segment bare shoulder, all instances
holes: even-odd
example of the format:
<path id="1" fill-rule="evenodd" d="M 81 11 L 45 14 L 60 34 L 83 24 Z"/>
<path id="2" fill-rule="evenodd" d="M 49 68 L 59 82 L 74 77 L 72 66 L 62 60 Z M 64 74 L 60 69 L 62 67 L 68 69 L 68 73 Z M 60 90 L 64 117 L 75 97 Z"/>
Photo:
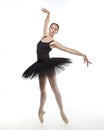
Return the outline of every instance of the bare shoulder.
<path id="1" fill-rule="evenodd" d="M 60 42 L 54 40 L 50 45 L 54 47 L 55 48 L 57 48 L 63 46 Z"/>
<path id="2" fill-rule="evenodd" d="M 50 47 L 52 48 L 56 48 L 59 43 L 60 42 L 58 42 L 54 40 L 52 40 L 54 41 L 50 43 Z"/>
<path id="3" fill-rule="evenodd" d="M 50 45 L 51 48 L 55 48 L 59 49 L 63 51 L 68 51 L 68 47 L 67 47 L 63 45 L 59 42 L 57 41 L 53 41 Z"/>

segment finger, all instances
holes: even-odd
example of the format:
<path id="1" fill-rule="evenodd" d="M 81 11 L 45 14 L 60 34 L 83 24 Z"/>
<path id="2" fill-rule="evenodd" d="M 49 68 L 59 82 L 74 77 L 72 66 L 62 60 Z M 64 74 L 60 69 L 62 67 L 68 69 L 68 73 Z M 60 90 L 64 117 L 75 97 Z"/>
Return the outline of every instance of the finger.
<path id="1" fill-rule="evenodd" d="M 41 9 L 41 11 L 44 11 L 44 9 Z"/>
<path id="2" fill-rule="evenodd" d="M 43 10 L 44 10 L 44 8 L 40 9 Z"/>
<path id="3" fill-rule="evenodd" d="M 41 8 L 45 10 L 45 8 L 43 7 Z"/>
<path id="4" fill-rule="evenodd" d="M 85 64 L 85 59 L 84 62 Z"/>
<path id="5" fill-rule="evenodd" d="M 84 63 L 86 63 L 86 59 L 84 59 Z"/>
<path id="6" fill-rule="evenodd" d="M 87 68 L 89 65 L 87 61 L 87 63 Z"/>
<path id="7" fill-rule="evenodd" d="M 89 66 L 89 64 L 93 64 L 91 62 L 87 62 L 87 66 Z"/>
<path id="8" fill-rule="evenodd" d="M 42 8 L 41 11 L 46 11 L 46 9 L 44 8 Z"/>

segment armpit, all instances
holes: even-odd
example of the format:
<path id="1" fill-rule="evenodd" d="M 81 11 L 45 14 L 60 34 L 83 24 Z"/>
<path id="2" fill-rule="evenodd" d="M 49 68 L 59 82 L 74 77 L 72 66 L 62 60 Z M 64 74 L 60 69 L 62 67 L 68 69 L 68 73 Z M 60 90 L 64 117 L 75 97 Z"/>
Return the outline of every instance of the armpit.
<path id="1" fill-rule="evenodd" d="M 50 43 L 50 48 L 52 48 L 50 49 L 55 48 L 55 44 L 54 41 Z"/>

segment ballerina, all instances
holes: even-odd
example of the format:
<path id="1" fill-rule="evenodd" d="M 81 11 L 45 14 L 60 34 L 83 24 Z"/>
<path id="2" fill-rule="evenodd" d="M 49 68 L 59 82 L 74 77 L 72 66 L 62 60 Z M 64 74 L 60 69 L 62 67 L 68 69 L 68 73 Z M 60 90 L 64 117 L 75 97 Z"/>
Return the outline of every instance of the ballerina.
<path id="1" fill-rule="evenodd" d="M 49 26 L 49 30 L 47 31 L 50 18 L 50 11 L 44 8 L 42 8 L 41 11 L 46 14 L 47 14 L 44 24 L 43 33 L 43 35 L 40 41 L 38 42 L 37 47 L 37 61 L 30 66 L 26 69 L 22 76 L 25 78 L 31 78 L 31 79 L 37 76 L 38 76 L 39 80 L 40 90 L 41 95 L 40 98 L 40 104 L 38 112 L 39 119 L 42 124 L 44 120 L 44 118 L 43 117 L 45 113 L 45 111 L 43 110 L 46 100 L 46 81 L 48 78 L 51 87 L 54 93 L 56 100 L 57 103 L 59 107 L 60 113 L 60 114 L 62 118 L 65 123 L 68 123 L 68 119 L 64 111 L 62 102 L 62 98 L 59 90 L 57 84 L 56 77 L 57 71 L 62 70 L 66 64 L 71 64 L 72 62 L 70 58 L 62 58 L 57 57 L 51 58 L 49 56 L 49 52 L 54 48 L 56 48 L 69 53 L 72 54 L 82 56 L 85 63 L 87 63 L 87 66 L 92 63 L 88 60 L 88 59 L 86 55 L 82 53 L 77 50 L 67 47 L 56 41 L 54 39 L 55 34 L 57 34 L 59 30 L 59 26 L 57 23 L 53 23 Z"/>

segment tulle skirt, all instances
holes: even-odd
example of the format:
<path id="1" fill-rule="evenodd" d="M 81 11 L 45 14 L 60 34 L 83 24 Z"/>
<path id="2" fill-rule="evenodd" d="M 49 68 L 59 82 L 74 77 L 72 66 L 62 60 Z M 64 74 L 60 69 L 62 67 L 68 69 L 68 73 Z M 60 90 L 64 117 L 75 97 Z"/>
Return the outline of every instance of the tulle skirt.
<path id="1" fill-rule="evenodd" d="M 65 70 L 65 66 L 70 65 L 68 64 L 72 63 L 71 59 L 65 58 L 48 58 L 46 59 L 42 59 L 38 60 L 26 69 L 22 76 L 22 77 L 27 78 L 31 78 L 31 79 L 38 76 L 38 75 L 43 76 L 47 75 L 48 76 L 56 75 L 56 73 L 61 72 L 59 71 Z"/>

